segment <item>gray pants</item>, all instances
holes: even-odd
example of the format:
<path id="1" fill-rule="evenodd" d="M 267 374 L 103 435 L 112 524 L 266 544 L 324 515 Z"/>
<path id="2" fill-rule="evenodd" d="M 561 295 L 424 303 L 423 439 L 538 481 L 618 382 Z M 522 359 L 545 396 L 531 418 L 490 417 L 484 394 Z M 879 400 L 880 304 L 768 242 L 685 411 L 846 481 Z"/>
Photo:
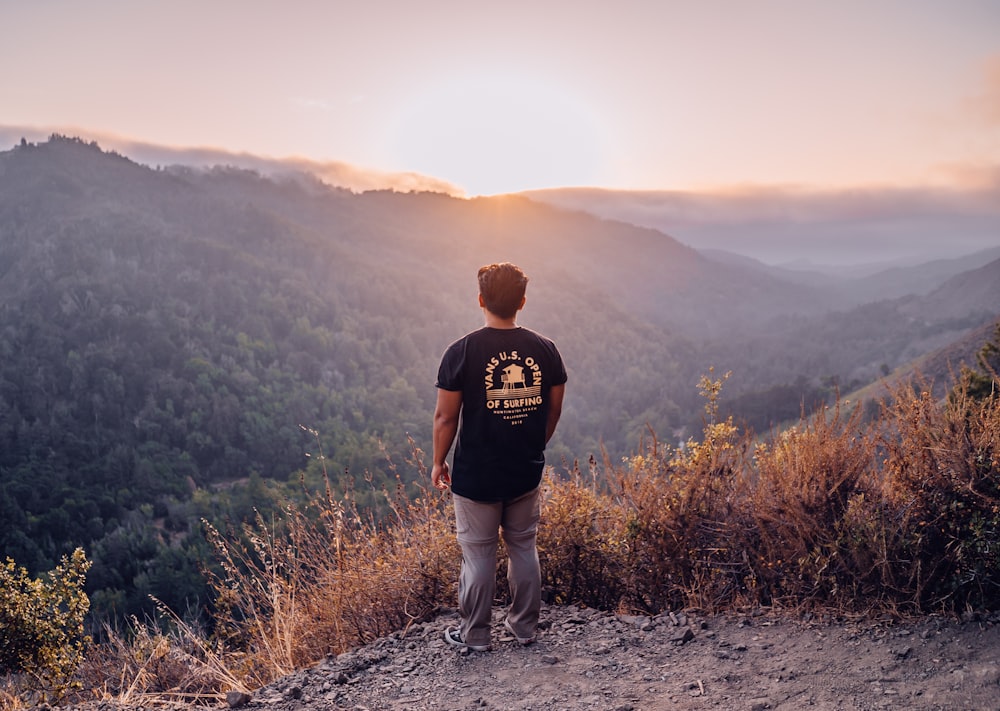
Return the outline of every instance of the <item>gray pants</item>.
<path id="1" fill-rule="evenodd" d="M 502 534 L 508 557 L 508 580 L 512 597 L 507 619 L 518 638 L 531 638 L 535 634 L 541 603 L 540 569 L 536 546 L 537 527 L 540 515 L 540 492 L 538 488 L 516 499 L 504 502 L 477 502 L 457 495 L 453 496 L 458 540 L 463 554 L 459 584 L 459 605 L 462 639 L 469 645 L 490 645 L 490 623 L 496 585 L 496 566 L 499 536 L 498 531 Z"/>

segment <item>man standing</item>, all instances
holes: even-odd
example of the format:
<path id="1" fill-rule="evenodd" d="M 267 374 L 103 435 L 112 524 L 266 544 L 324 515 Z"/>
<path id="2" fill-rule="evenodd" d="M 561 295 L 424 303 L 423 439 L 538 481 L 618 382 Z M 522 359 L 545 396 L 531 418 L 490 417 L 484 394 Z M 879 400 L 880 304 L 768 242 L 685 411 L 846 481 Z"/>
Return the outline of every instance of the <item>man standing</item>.
<path id="1" fill-rule="evenodd" d="M 443 355 L 436 382 L 438 393 L 433 425 L 433 485 L 442 491 L 452 486 L 457 533 L 462 552 L 459 592 L 460 628 L 445 631 L 448 643 L 481 652 L 489 649 L 491 612 L 495 593 L 498 532 L 502 533 L 508 556 L 508 580 L 512 597 L 504 627 L 524 646 L 534 641 L 541 603 L 541 576 L 535 540 L 540 509 L 539 487 L 544 466 L 544 450 L 560 419 L 567 375 L 560 354 L 552 341 L 516 324 L 516 313 L 524 306 L 527 276 L 514 264 L 504 263 L 483 266 L 478 272 L 479 302 L 485 317 L 485 326 L 450 345 Z M 458 437 L 452 470 L 445 460 L 457 433 Z"/>

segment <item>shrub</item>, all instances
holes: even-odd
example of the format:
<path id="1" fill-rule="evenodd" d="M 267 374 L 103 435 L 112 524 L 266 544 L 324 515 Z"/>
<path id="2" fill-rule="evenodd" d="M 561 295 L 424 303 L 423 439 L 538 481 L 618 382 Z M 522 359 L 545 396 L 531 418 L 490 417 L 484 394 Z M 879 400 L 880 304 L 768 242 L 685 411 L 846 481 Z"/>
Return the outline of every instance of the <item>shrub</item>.
<path id="1" fill-rule="evenodd" d="M 559 601 L 654 612 L 685 607 L 722 611 L 746 605 L 817 607 L 845 611 L 902 610 L 914 613 L 992 608 L 1000 602 L 1000 397 L 973 398 L 959 390 L 946 400 L 933 400 L 928 391 L 905 386 L 889 394 L 879 418 L 867 420 L 860 406 L 849 410 L 841 402 L 764 441 L 738 431 L 730 419 L 717 423 L 714 402 L 722 382 L 702 378 L 702 394 L 709 398 L 704 436 L 673 450 L 654 439 L 639 453 L 598 473 L 592 460 L 589 482 L 576 471 L 570 480 L 549 479 L 539 542 L 545 579 Z"/>
<path id="2" fill-rule="evenodd" d="M 591 606 L 607 609 L 616 605 L 625 592 L 624 563 L 624 531 L 617 506 L 610 498 L 599 493 L 593 478 L 596 468 L 591 465 L 591 483 L 585 483 L 579 470 L 575 470 L 569 479 L 548 476 L 543 487 L 542 513 L 538 534 L 538 548 L 544 585 L 557 603 L 583 602 Z M 505 590 L 500 579 L 497 589 Z"/>
<path id="3" fill-rule="evenodd" d="M 882 471 L 886 498 L 895 514 L 893 524 L 906 532 L 897 545 L 896 557 L 900 562 L 896 587 L 906 592 L 913 607 L 920 609 L 946 608 L 956 610 L 994 605 L 1000 600 L 1000 464 L 1000 397 L 994 394 L 978 399 L 957 389 L 946 402 L 935 401 L 926 389 L 901 388 L 895 395 L 895 405 L 885 413 L 882 441 L 885 454 Z"/>
<path id="4" fill-rule="evenodd" d="M 69 557 L 64 556 L 59 565 L 42 579 L 29 578 L 26 568 L 18 568 L 10 557 L 0 569 L 0 635 L 4 639 L 0 649 L 0 672 L 22 675 L 32 681 L 30 686 L 44 695 L 60 696 L 68 688 L 68 680 L 82 661 L 84 646 L 89 640 L 84 635 L 83 622 L 89 608 L 89 600 L 84 591 L 85 577 L 90 565 L 82 549 L 77 548 Z"/>
<path id="5" fill-rule="evenodd" d="M 770 442 L 758 445 L 754 456 L 755 474 L 743 505 L 747 521 L 743 543 L 751 574 L 758 587 L 758 602 L 766 604 L 801 604 L 816 600 L 827 605 L 851 605 L 868 573 L 864 557 L 854 551 L 854 527 L 867 519 L 857 516 L 860 503 L 870 500 L 869 483 L 871 478 L 874 453 L 871 437 L 862 430 L 860 408 L 845 416 L 839 404 L 831 411 L 820 411 L 811 418 L 776 435 Z M 866 531 L 863 541 L 876 532 Z"/>

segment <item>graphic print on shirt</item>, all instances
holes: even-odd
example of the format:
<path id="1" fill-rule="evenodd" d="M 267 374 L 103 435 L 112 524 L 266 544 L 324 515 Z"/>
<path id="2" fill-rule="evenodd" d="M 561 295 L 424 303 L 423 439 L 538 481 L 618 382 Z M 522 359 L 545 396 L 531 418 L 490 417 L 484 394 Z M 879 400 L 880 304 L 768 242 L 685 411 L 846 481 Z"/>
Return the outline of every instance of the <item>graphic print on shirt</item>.
<path id="1" fill-rule="evenodd" d="M 538 411 L 542 404 L 542 374 L 540 366 L 532 356 L 523 357 L 515 350 L 499 352 L 487 362 L 484 376 L 486 407 L 495 415 L 501 417 L 512 425 L 519 425 L 532 413 Z"/>

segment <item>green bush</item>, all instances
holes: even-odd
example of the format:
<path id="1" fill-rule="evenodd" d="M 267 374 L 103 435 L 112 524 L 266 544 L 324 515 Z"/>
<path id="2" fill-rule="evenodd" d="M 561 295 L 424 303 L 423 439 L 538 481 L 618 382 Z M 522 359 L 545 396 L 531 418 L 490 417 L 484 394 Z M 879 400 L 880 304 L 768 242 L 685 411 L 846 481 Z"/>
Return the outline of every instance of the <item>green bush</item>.
<path id="1" fill-rule="evenodd" d="M 39 690 L 58 695 L 68 687 L 68 681 L 83 659 L 84 646 L 90 641 L 84 636 L 84 619 L 89 609 L 89 600 L 84 591 L 85 576 L 91 564 L 79 547 L 70 557 L 64 556 L 58 566 L 41 579 L 32 579 L 25 568 L 16 566 L 14 561 L 8 557 L 0 572 L 0 672 L 26 675 Z"/>

